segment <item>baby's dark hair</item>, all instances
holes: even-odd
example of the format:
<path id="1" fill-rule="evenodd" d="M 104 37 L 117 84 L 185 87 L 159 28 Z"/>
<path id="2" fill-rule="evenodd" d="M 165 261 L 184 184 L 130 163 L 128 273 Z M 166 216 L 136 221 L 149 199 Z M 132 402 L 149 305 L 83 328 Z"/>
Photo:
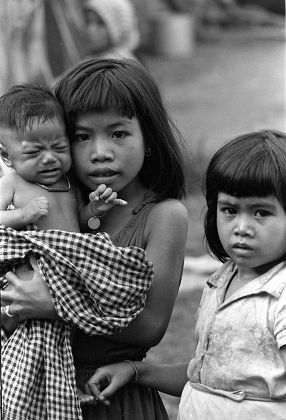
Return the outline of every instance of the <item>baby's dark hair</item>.
<path id="1" fill-rule="evenodd" d="M 218 193 L 221 192 L 238 197 L 247 197 L 254 196 L 259 197 L 274 196 L 281 203 L 286 213 L 286 134 L 275 130 L 262 130 L 237 137 L 227 143 L 218 150 L 210 161 L 206 174 L 205 183 L 205 193 L 207 206 L 207 210 L 205 218 L 205 232 L 206 244 L 210 252 L 216 256 L 220 261 L 225 262 L 228 257 L 219 239 L 217 228 L 217 205 Z"/>
<path id="2" fill-rule="evenodd" d="M 143 184 L 159 194 L 160 198 L 182 198 L 186 193 L 185 162 L 184 143 L 178 131 L 170 120 L 162 101 L 161 95 L 155 83 L 145 68 L 135 60 L 129 59 L 95 59 L 91 58 L 80 63 L 64 74 L 55 86 L 55 94 L 65 110 L 68 123 L 69 136 L 72 140 L 76 118 L 81 114 L 87 112 L 106 112 L 111 111 L 116 112 L 128 118 L 136 117 L 139 121 L 146 147 L 151 148 L 151 156 L 146 157 L 139 176 Z"/>
<path id="3" fill-rule="evenodd" d="M 27 83 L 26 84 L 16 85 L 12 86 L 5 94 L 0 97 L 0 137 L 2 141 L 6 141 L 4 137 L 1 133 L 2 129 L 7 129 L 14 130 L 18 132 L 24 132 L 28 129 L 31 128 L 34 121 L 43 122 L 56 118 L 64 124 L 64 113 L 61 106 L 51 91 L 44 86 Z"/>

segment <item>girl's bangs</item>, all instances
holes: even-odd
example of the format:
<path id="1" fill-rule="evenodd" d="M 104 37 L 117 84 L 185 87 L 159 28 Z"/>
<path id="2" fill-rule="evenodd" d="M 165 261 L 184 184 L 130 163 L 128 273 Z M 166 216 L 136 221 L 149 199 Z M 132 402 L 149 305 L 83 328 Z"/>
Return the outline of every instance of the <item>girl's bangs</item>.
<path id="1" fill-rule="evenodd" d="M 232 162 L 232 164 L 227 166 L 225 165 L 216 178 L 217 190 L 232 195 L 243 197 L 255 196 L 262 197 L 273 195 L 279 198 L 281 195 L 281 175 L 276 167 L 270 159 L 264 158 L 264 162 L 260 160 L 254 161 L 246 158 L 245 161 Z"/>
<path id="2" fill-rule="evenodd" d="M 79 113 L 92 112 L 97 112 L 101 113 L 111 111 L 117 112 L 123 116 L 123 115 L 131 119 L 136 113 L 136 109 L 135 104 L 129 89 L 123 81 L 117 79 L 111 74 L 101 74 L 87 80 L 87 82 L 80 85 L 80 89 L 77 91 L 71 104 L 71 111 L 74 116 L 78 115 Z"/>

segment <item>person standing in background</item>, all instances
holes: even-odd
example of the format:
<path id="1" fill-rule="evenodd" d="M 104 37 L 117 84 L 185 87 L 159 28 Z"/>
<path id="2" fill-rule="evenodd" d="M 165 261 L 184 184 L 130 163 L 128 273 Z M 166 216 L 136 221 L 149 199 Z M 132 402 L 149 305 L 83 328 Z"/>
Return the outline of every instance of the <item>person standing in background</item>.
<path id="1" fill-rule="evenodd" d="M 85 0 L 83 7 L 86 25 L 86 49 L 88 55 L 100 55 L 105 57 L 122 58 L 135 58 L 134 52 L 139 45 L 140 37 L 134 8 L 132 4 L 129 0 Z"/>
<path id="2" fill-rule="evenodd" d="M 15 84 L 29 82 L 40 82 L 49 85 L 57 76 L 86 55 L 86 51 L 84 47 L 85 27 L 82 6 L 77 0 L 0 0 L 0 57 L 1 61 L 0 72 L 0 95 L 4 93 L 8 88 Z"/>

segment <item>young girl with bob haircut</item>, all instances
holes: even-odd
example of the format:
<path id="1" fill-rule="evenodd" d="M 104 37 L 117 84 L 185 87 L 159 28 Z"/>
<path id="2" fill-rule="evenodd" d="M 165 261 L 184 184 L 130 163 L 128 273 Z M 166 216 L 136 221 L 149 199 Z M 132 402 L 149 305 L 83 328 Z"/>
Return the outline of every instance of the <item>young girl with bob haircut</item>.
<path id="1" fill-rule="evenodd" d="M 127 204 L 110 210 L 101 216 L 100 225 L 94 232 L 107 232 L 115 245 L 122 247 L 133 246 L 145 249 L 148 260 L 153 263 L 154 272 L 153 281 L 148 293 L 144 309 L 123 332 L 106 337 L 100 336 L 91 337 L 77 328 L 73 338 L 73 354 L 78 385 L 84 393 L 92 394 L 93 386 L 89 379 L 98 367 L 106 364 L 128 360 L 142 360 L 149 348 L 159 343 L 167 328 L 176 298 L 182 274 L 188 223 L 187 211 L 179 200 L 184 196 L 186 187 L 184 161 L 187 154 L 180 136 L 170 120 L 157 87 L 147 71 L 136 61 L 129 59 L 87 59 L 64 74 L 55 87 L 55 94 L 65 111 L 65 118 L 71 143 L 72 171 L 82 192 L 84 201 L 88 201 L 89 194 L 102 184 L 116 192 L 119 199 L 125 200 Z M 158 392 L 150 388 L 130 383 L 114 394 L 110 400 L 110 406 L 90 404 L 82 406 L 83 419 L 98 420 L 164 420 L 168 417 Z M 33 318 L 55 318 L 56 314 L 49 294 L 45 287 L 36 268 L 31 282 L 23 282 L 13 273 L 9 272 L 6 277 L 14 289 L 2 292 L 1 301 L 2 305 L 9 303 L 10 313 L 19 315 L 20 319 Z"/>
<path id="2" fill-rule="evenodd" d="M 206 282 L 197 315 L 196 334 L 198 342 L 195 354 L 190 363 L 173 366 L 153 365 L 143 362 L 113 364 L 98 369 L 90 380 L 93 385 L 93 394 L 96 399 L 104 402 L 121 386 L 132 379 L 141 385 L 150 386 L 164 392 L 179 396 L 183 390 L 179 410 L 178 420 L 220 420 L 237 419 L 284 420 L 286 411 L 286 201 L 286 134 L 272 130 L 267 130 L 247 134 L 236 138 L 223 146 L 212 158 L 206 174 L 206 190 L 207 212 L 205 222 L 206 237 L 209 249 L 224 265 Z"/>

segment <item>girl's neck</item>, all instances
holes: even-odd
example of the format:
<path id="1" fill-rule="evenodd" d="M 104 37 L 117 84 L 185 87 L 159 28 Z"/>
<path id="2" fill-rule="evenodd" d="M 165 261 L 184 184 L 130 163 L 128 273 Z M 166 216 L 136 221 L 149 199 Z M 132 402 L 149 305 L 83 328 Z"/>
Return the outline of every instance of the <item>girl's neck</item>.
<path id="1" fill-rule="evenodd" d="M 226 290 L 224 301 L 226 300 L 233 294 L 242 288 L 249 283 L 265 273 L 276 265 L 285 260 L 285 257 L 279 259 L 261 266 L 254 268 L 237 267 L 238 271 L 232 278 L 229 283 Z"/>
<path id="2" fill-rule="evenodd" d="M 148 191 L 146 187 L 138 180 L 135 180 L 137 181 L 131 183 L 118 193 L 118 197 L 123 199 L 127 201 L 127 206 L 131 208 L 132 207 L 136 207 L 143 199 L 146 192 Z"/>
<path id="3" fill-rule="evenodd" d="M 262 275 L 272 268 L 276 265 L 285 260 L 285 255 L 277 260 L 272 261 L 260 266 L 252 268 L 238 266 L 237 278 L 241 281 L 247 282 L 253 280 L 258 277 Z"/>

